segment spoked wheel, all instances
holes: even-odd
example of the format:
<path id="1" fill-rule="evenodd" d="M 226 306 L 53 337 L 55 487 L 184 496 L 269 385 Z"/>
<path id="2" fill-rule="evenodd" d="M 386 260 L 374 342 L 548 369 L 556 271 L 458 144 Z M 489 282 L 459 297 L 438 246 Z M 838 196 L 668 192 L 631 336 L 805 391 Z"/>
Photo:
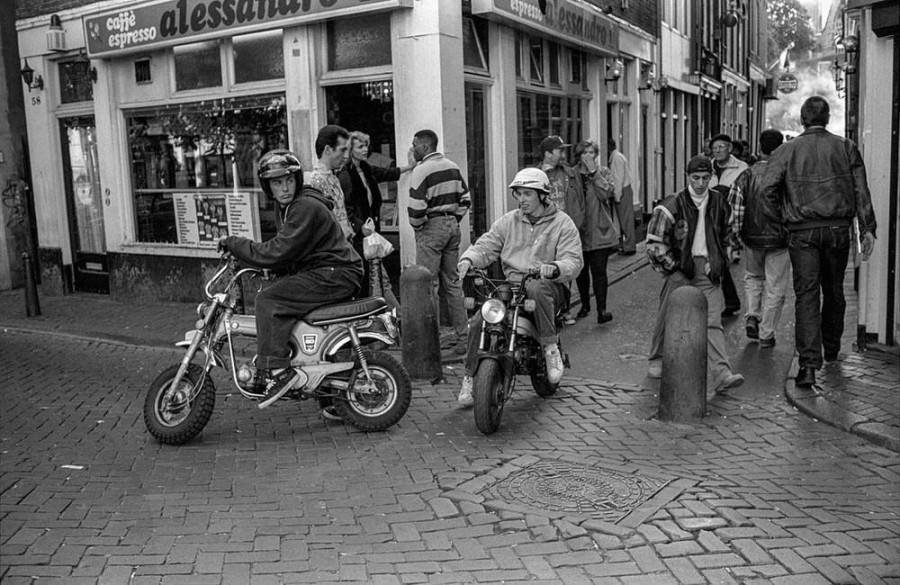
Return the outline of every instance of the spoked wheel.
<path id="1" fill-rule="evenodd" d="M 184 444 L 200 433 L 210 419 L 215 404 L 215 388 L 210 376 L 204 376 L 203 368 L 196 364 L 191 364 L 176 388 L 172 384 L 180 366 L 173 366 L 163 371 L 153 382 L 146 396 L 143 409 L 144 422 L 149 432 L 161 443 L 176 445 Z"/>
<path id="2" fill-rule="evenodd" d="M 363 352 L 366 359 L 372 384 L 368 380 L 364 371 L 358 367 L 352 371 L 349 390 L 342 392 L 342 397 L 333 401 L 334 408 L 343 419 L 358 429 L 365 431 L 379 431 L 384 430 L 395 424 L 404 416 L 411 402 L 412 390 L 410 378 L 404 367 L 392 356 L 383 352 L 367 350 Z"/>
<path id="3" fill-rule="evenodd" d="M 495 432 L 499 427 L 505 401 L 503 396 L 505 383 L 502 370 L 498 362 L 493 359 L 483 359 L 479 364 L 473 380 L 474 411 L 476 426 L 480 432 L 487 435 Z"/>

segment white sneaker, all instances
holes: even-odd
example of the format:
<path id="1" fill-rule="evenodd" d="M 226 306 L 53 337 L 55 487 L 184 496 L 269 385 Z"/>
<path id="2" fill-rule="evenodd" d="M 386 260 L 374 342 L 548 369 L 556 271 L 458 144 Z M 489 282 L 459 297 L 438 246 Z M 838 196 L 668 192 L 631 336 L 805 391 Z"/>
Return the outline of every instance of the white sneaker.
<path id="1" fill-rule="evenodd" d="M 564 369 L 563 361 L 557 343 L 552 343 L 547 345 L 544 349 L 547 373 L 547 380 L 552 384 L 558 384 L 562 377 Z"/>
<path id="2" fill-rule="evenodd" d="M 465 406 L 473 405 L 474 401 L 473 394 L 473 380 L 472 376 L 464 375 L 459 395 L 457 400 L 460 405 Z"/>

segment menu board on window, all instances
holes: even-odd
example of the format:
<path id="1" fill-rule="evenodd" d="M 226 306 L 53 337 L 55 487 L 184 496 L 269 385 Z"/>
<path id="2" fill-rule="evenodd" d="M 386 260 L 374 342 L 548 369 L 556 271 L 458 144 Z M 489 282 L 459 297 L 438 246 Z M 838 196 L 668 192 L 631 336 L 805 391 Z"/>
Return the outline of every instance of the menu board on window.
<path id="1" fill-rule="evenodd" d="M 260 237 L 259 218 L 257 213 L 256 192 L 230 192 L 174 193 L 173 197 L 177 231 L 179 244 L 204 248 L 214 248 L 220 238 L 230 235 L 242 236 L 258 241 Z"/>

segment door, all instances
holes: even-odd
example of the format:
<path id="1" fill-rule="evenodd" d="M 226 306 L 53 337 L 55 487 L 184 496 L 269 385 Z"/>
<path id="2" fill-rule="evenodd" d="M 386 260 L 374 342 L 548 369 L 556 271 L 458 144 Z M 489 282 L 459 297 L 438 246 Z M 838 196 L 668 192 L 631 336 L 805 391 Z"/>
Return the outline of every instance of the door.
<path id="1" fill-rule="evenodd" d="M 467 83 L 465 89 L 466 137 L 468 169 L 468 185 L 472 199 L 472 207 L 470 217 L 472 236 L 472 241 L 487 231 L 488 223 L 488 205 L 486 171 L 486 156 L 487 152 L 485 118 L 485 91 L 483 86 Z"/>
<path id="2" fill-rule="evenodd" d="M 74 291 L 109 294 L 109 275 L 106 247 L 94 117 L 62 118 L 61 124 L 63 159 L 72 255 L 72 284 Z"/>

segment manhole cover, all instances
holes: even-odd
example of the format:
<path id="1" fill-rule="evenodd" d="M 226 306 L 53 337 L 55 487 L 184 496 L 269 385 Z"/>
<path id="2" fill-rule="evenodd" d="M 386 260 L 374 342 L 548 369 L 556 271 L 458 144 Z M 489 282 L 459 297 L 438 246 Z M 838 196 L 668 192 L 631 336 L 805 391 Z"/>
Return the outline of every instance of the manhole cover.
<path id="1" fill-rule="evenodd" d="M 541 460 L 515 472 L 485 489 L 482 494 L 494 499 L 552 512 L 583 515 L 591 518 L 613 522 L 620 520 L 648 500 L 669 482 L 660 479 L 598 467 L 592 467 L 561 461 Z"/>

